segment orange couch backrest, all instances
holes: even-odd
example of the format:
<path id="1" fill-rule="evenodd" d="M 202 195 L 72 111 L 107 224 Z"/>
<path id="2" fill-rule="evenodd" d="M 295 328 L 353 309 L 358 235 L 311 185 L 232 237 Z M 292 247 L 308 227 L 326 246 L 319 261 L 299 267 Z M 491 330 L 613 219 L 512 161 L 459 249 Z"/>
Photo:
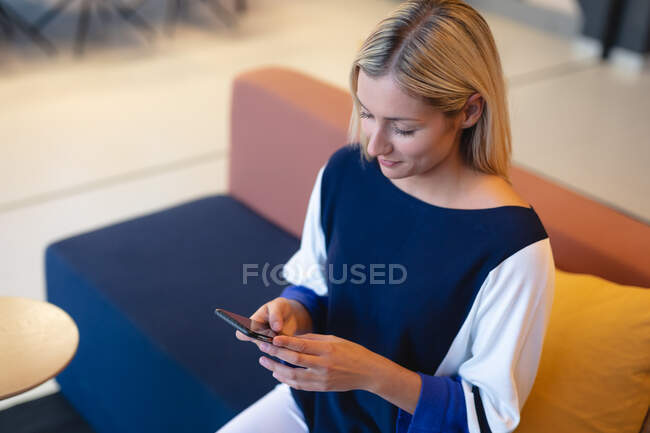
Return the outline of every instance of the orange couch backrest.
<path id="1" fill-rule="evenodd" d="M 308 200 L 318 170 L 333 152 L 345 144 L 352 103 L 348 92 L 296 71 L 277 67 L 267 67 L 240 74 L 234 81 L 232 93 L 229 189 L 230 194 L 272 222 L 298 237 L 301 233 Z M 513 167 L 511 174 L 514 187 L 536 210 L 548 232 L 558 268 L 573 272 L 593 274 L 623 284 L 650 287 L 650 226 L 519 167 Z"/>

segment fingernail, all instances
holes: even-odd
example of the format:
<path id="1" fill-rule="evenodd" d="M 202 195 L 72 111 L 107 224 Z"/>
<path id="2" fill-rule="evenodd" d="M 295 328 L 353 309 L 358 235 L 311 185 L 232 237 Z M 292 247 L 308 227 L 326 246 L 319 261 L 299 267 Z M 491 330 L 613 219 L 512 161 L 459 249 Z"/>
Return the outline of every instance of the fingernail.
<path id="1" fill-rule="evenodd" d="M 274 322 L 272 325 L 273 329 L 275 330 L 279 330 L 280 328 L 280 323 L 278 322 Z"/>
<path id="2" fill-rule="evenodd" d="M 259 362 L 261 365 L 266 366 L 267 361 L 266 360 L 264 357 L 260 357 Z"/>

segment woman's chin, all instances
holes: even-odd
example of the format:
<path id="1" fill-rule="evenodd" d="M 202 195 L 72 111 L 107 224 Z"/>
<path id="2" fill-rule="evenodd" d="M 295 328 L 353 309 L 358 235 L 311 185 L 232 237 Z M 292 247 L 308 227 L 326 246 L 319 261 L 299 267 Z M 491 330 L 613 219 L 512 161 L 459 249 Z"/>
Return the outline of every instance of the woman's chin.
<path id="1" fill-rule="evenodd" d="M 387 167 L 380 164 L 380 169 L 383 175 L 388 178 L 393 179 L 397 179 L 409 176 L 404 174 L 404 168 L 400 166 L 403 164 L 398 164 L 392 167 Z"/>

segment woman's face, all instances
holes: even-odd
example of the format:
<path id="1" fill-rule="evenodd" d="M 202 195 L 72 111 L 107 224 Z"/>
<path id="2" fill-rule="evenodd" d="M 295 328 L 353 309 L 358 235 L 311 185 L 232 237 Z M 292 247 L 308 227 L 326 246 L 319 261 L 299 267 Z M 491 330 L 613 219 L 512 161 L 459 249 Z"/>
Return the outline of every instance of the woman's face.
<path id="1" fill-rule="evenodd" d="M 444 163 L 457 158 L 457 145 L 460 128 L 458 118 L 449 118 L 440 111 L 402 92 L 389 75 L 377 79 L 370 77 L 360 70 L 358 80 L 357 97 L 361 103 L 361 120 L 362 130 L 368 139 L 367 153 L 378 159 L 383 174 L 389 178 L 396 179 L 425 174 Z"/>

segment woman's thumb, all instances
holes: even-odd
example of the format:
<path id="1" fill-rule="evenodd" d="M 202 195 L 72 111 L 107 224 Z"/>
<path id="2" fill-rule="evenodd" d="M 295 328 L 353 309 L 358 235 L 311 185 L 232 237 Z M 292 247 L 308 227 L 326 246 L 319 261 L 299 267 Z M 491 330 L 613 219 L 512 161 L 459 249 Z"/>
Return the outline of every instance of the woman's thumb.
<path id="1" fill-rule="evenodd" d="M 274 304 L 269 305 L 269 323 L 273 331 L 278 332 L 282 331 L 283 323 L 282 310 L 277 303 L 272 303 Z"/>

